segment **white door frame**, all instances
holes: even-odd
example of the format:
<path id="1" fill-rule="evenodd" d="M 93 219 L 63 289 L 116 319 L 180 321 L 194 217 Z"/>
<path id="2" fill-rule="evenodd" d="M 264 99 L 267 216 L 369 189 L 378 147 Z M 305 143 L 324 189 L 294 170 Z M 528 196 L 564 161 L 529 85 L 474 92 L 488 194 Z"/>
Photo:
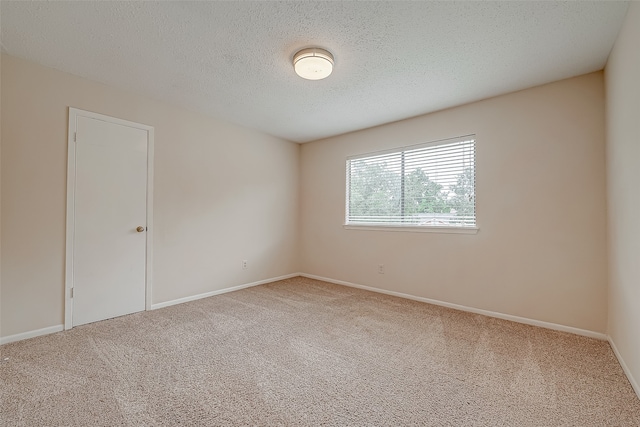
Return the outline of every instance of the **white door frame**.
<path id="1" fill-rule="evenodd" d="M 146 196 L 147 220 L 146 245 L 145 291 L 145 310 L 150 310 L 152 302 L 152 271 L 153 249 L 153 176 L 154 144 L 154 127 L 149 126 L 91 112 L 69 107 L 68 148 L 66 236 L 65 288 L 65 311 L 64 330 L 72 329 L 72 322 L 73 302 L 72 293 L 74 285 L 73 268 L 75 218 L 76 149 L 76 140 L 75 136 L 78 117 L 85 117 L 147 131 L 148 140 L 147 151 L 147 191 Z"/>

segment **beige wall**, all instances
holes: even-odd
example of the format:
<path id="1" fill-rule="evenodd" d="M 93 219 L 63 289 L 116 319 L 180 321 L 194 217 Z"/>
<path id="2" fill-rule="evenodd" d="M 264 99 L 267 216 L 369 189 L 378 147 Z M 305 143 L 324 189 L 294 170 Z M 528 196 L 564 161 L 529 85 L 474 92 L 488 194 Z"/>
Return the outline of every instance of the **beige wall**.
<path id="1" fill-rule="evenodd" d="M 476 308 L 603 333 L 606 329 L 607 295 L 604 92 L 602 71 L 387 125 L 303 145 L 301 153 L 301 234 L 302 272 Z M 463 135 L 474 133 L 477 137 L 477 213 L 479 234 L 470 235 L 347 230 L 343 228 L 345 209 L 345 158 L 351 155 Z M 377 274 L 377 264 L 385 264 L 385 275 Z"/>
<path id="2" fill-rule="evenodd" d="M 2 285 L 1 263 L 2 257 L 2 229 L 1 225 L 2 221 L 2 160 L 1 156 L 2 148 L 2 125 L 1 121 L 2 113 L 2 103 L 0 102 L 0 337 L 2 337 L 1 330 L 2 308 L 2 291 L 1 293 Z M 0 77 L 0 100 L 2 96 L 2 81 Z M 0 54 L 0 71 L 2 64 L 2 59 L 3 55 Z"/>
<path id="3" fill-rule="evenodd" d="M 1 64 L 2 207 L 1 314 L 0 336 L 5 336 L 63 324 L 64 290 L 67 127 L 69 106 L 155 126 L 154 280 L 153 302 L 157 303 L 297 272 L 297 242 L 299 145 L 141 97 L 115 90 L 103 85 L 4 55 Z M 243 271 L 240 264 L 243 259 L 249 260 L 249 268 Z"/>
<path id="4" fill-rule="evenodd" d="M 635 382 L 636 391 L 640 394 L 640 302 L 640 192 L 640 51 L 640 3 L 632 2 L 606 68 L 607 100 L 606 104 L 607 130 L 607 160 L 608 182 L 610 271 L 609 294 L 609 334 Z"/>

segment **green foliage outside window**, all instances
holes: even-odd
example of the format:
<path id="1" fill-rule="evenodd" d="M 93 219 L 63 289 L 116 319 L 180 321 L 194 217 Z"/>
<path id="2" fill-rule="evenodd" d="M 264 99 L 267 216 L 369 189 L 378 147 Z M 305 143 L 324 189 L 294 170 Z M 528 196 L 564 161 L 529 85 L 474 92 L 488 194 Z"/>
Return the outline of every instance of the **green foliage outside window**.
<path id="1" fill-rule="evenodd" d="M 420 224 L 430 214 L 441 214 L 451 225 L 464 224 L 466 218 L 475 214 L 474 188 L 474 172 L 472 168 L 467 168 L 457 176 L 455 184 L 448 189 L 434 180 L 430 179 L 428 175 L 421 167 L 403 175 L 395 168 L 389 167 L 386 163 L 370 162 L 363 160 L 353 160 L 351 166 L 352 170 L 358 172 L 350 174 L 349 216 L 363 222 L 394 222 L 406 222 Z"/>

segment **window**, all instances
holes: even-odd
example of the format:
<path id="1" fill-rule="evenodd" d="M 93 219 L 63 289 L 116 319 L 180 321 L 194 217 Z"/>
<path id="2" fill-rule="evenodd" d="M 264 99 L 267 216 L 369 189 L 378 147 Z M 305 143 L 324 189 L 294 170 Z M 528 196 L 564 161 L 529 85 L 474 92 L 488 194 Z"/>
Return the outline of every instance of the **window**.
<path id="1" fill-rule="evenodd" d="M 346 225 L 360 226 L 459 229 L 476 230 L 475 201 L 475 135 L 433 142 L 381 152 L 349 157 L 346 163 L 347 186 L 346 199 Z"/>

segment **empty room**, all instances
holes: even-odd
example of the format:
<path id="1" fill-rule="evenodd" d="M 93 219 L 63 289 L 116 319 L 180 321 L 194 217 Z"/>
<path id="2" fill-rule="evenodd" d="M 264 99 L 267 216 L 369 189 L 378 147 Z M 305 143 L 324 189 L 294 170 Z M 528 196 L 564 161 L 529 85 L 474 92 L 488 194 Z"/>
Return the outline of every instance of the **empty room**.
<path id="1" fill-rule="evenodd" d="M 640 426 L 640 177 L 640 1 L 369 1 L 0 1 L 0 426 Z"/>

